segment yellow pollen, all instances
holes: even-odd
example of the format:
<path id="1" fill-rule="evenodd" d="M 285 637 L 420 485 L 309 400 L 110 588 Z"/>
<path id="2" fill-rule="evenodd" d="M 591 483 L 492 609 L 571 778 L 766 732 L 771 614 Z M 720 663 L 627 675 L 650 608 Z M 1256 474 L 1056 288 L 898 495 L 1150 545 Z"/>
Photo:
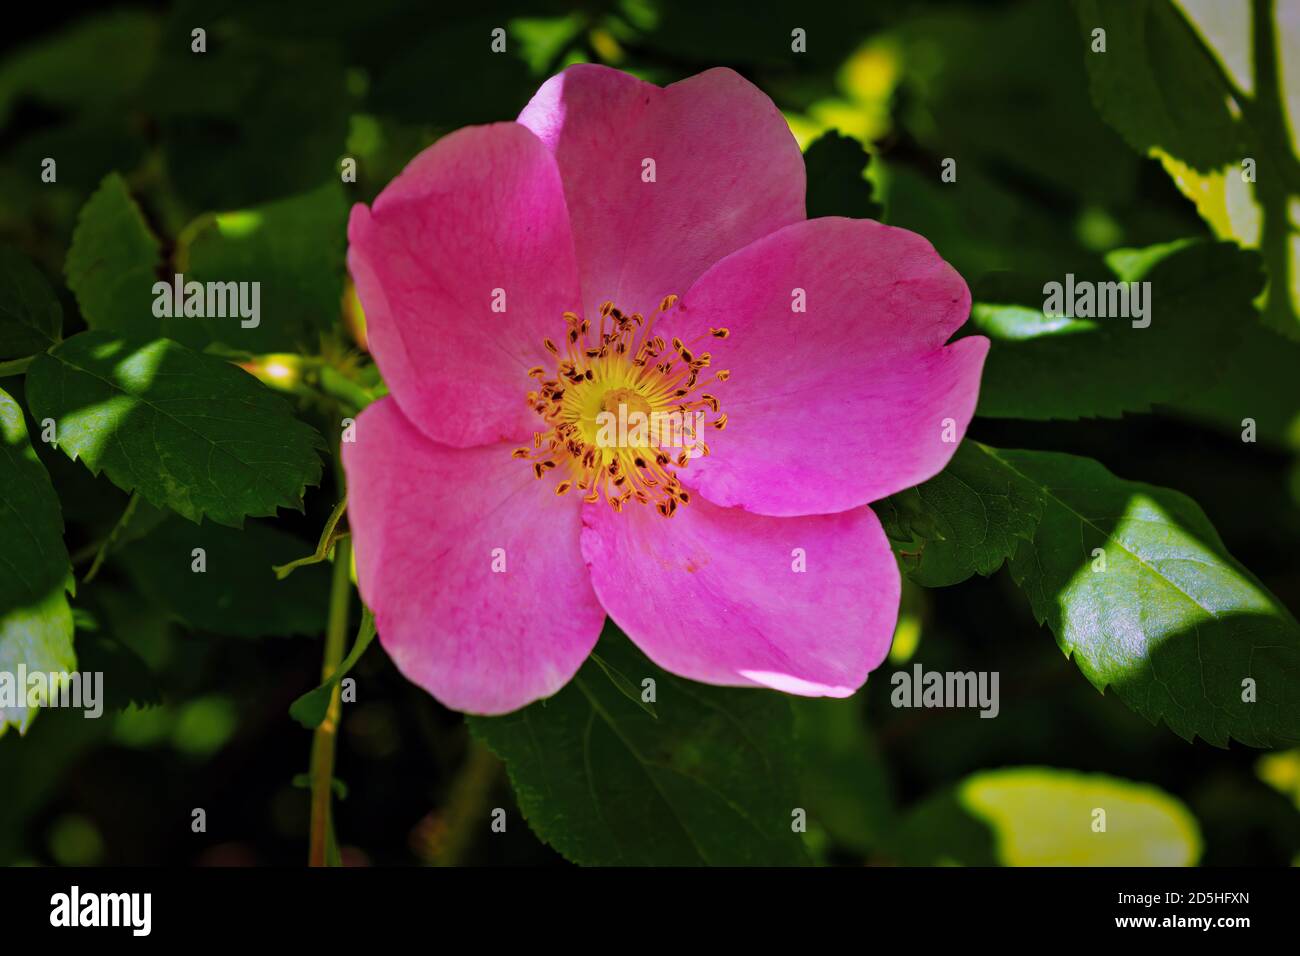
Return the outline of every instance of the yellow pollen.
<path id="1" fill-rule="evenodd" d="M 725 370 L 703 378 L 712 356 L 698 347 L 710 338 L 726 338 L 726 329 L 710 329 L 700 343 L 685 343 L 674 337 L 670 343 L 652 331 L 657 318 L 674 307 L 678 297 L 669 295 L 648 319 L 638 313 L 627 314 L 608 301 L 600 307 L 598 329 L 574 312 L 564 312 L 565 336 L 543 339 L 543 347 L 556 356 L 553 371 L 538 365 L 527 372 L 532 384 L 525 399 L 542 420 L 542 429 L 533 434 L 532 446 L 513 449 L 512 457 L 526 459 L 539 481 L 554 469 L 560 478 L 554 493 L 562 496 L 575 487 L 585 502 L 595 503 L 603 498 L 616 513 L 630 502 L 652 506 L 666 518 L 691 501 L 675 472 L 709 451 L 700 434 L 705 424 L 720 429 L 727 422 L 716 397 L 704 389 L 730 376 Z"/>

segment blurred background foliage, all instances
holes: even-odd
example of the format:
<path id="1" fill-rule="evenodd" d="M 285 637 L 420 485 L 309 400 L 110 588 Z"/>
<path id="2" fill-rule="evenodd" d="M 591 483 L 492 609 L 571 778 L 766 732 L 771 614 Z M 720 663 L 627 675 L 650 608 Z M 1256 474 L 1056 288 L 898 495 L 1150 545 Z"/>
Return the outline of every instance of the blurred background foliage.
<path id="1" fill-rule="evenodd" d="M 1294 5 L 1244 0 L 1135 0 L 1130 4 L 1025 0 L 770 3 L 763 0 L 610 0 L 463 4 L 447 11 L 405 0 L 305 4 L 233 0 L 58 11 L 47 23 L 7 32 L 0 67 L 0 240 L 33 260 L 61 298 L 66 338 L 101 301 L 91 276 L 72 295 L 62 280 L 82 208 L 95 196 L 95 222 L 113 223 L 115 271 L 263 279 L 268 314 L 245 366 L 296 400 L 301 417 L 330 433 L 321 389 L 376 387 L 363 358 L 364 324 L 343 270 L 347 207 L 373 197 L 421 148 L 460 125 L 513 118 L 543 78 L 574 62 L 604 62 L 663 84 L 719 64 L 739 70 L 772 96 L 808 154 L 810 214 L 870 215 L 922 232 L 980 293 L 1012 275 L 1028 289 L 1065 274 L 1107 274 L 1106 253 L 1188 237 L 1227 238 L 1261 249 L 1270 283 L 1258 304 L 1267 322 L 1244 325 L 1219 356 L 1218 380 L 1111 420 L 1027 422 L 1034 414 L 978 418 L 970 435 L 1001 447 L 1056 449 L 1098 458 L 1118 474 L 1184 490 L 1199 502 L 1230 549 L 1289 607 L 1300 607 L 1300 333 L 1295 318 L 1295 160 L 1300 54 Z M 1056 647 L 1003 571 L 939 591 L 909 585 L 890 662 L 850 701 L 794 701 L 799 787 L 812 859 L 826 863 L 985 864 L 1070 863 L 1289 864 L 1300 856 L 1300 749 L 1268 753 L 1187 742 L 1095 691 Z M 80 667 L 113 669 L 114 713 L 99 722 L 54 710 L 0 740 L 0 863 L 299 864 L 307 826 L 307 734 L 287 716 L 290 702 L 317 683 L 330 573 L 318 564 L 279 583 L 255 570 L 309 553 L 338 496 L 328 473 L 301 513 L 249 521 L 243 535 L 206 522 L 197 530 L 142 503 L 95 580 L 79 588 L 75 605 Z M 359 702 L 347 705 L 339 739 L 336 823 L 345 863 L 563 863 L 522 824 L 491 833 L 490 809 L 516 806 L 501 762 L 376 651 L 358 664 Z M 80 578 L 129 503 L 118 487 L 37 443 L 63 504 L 67 543 Z M 930 670 L 999 670 L 1002 713 L 993 721 L 968 710 L 894 710 L 886 674 L 919 660 Z M 1134 828 L 1099 852 L 1060 815 L 1099 805 L 1130 807 Z M 162 557 L 180 532 L 247 577 L 200 584 Z M 1180 121 L 1226 81 L 1250 93 L 1261 76 L 1274 84 L 1245 118 L 1207 108 L 1184 143 Z M 1112 28 L 1108 66 L 1087 63 L 1090 22 L 1134 15 L 1147 49 Z M 1238 135 L 1275 160 L 1254 192 L 1232 175 Z M 221 355 L 220 328 L 184 322 L 161 331 Z M 1154 98 L 1170 112 L 1168 137 L 1141 105 Z M 1259 419 L 1260 444 L 1241 444 L 1243 414 Z M 1274 22 L 1273 63 L 1252 25 Z M 58 157 L 57 183 L 39 182 L 42 158 Z M 106 314 L 97 324 L 127 331 L 137 317 Z M 507 28 L 508 53 L 490 54 L 490 32 Z M 339 161 L 357 159 L 357 182 L 340 184 Z M 190 53 L 193 27 L 207 29 L 208 53 Z M 807 53 L 791 55 L 791 29 L 807 30 Z M 958 182 L 940 182 L 940 163 L 958 158 Z M 191 809 L 207 810 L 207 833 L 190 832 Z"/>

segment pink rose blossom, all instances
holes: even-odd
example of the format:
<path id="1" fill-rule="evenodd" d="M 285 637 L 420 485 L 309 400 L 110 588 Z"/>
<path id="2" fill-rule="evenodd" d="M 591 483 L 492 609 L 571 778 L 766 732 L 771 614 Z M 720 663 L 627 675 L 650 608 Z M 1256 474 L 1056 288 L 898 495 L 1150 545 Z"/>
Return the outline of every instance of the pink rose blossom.
<path id="1" fill-rule="evenodd" d="M 388 652 L 402 672 L 449 707 L 478 714 L 506 713 L 559 691 L 591 653 L 607 613 L 655 664 L 692 680 L 838 698 L 853 693 L 887 654 L 899 606 L 899 570 L 870 502 L 917 484 L 944 468 L 973 413 L 988 340 L 974 336 L 945 344 L 969 315 L 970 295 L 962 279 L 920 235 L 872 221 L 805 217 L 805 164 L 784 119 L 766 95 L 732 71 L 717 68 L 662 89 L 607 67 L 574 66 L 545 83 L 515 122 L 462 129 L 425 150 L 367 207 L 353 208 L 348 262 L 367 316 L 370 346 L 392 393 L 360 414 L 354 443 L 343 446 L 360 589 Z M 597 415 L 623 410 L 688 413 L 699 425 L 692 442 L 598 442 Z"/>

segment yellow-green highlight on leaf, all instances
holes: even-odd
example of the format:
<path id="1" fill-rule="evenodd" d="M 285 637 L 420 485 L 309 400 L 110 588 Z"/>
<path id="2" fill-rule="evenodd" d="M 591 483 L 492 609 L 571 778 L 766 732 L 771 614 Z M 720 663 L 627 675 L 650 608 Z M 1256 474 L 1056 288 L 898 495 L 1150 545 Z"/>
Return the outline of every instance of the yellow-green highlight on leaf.
<path id="1" fill-rule="evenodd" d="M 803 113 L 788 112 L 784 115 L 801 149 L 806 149 L 814 140 L 832 130 L 868 143 L 882 139 L 892 128 L 892 104 L 894 91 L 902 76 L 904 65 L 902 52 L 895 38 L 884 36 L 873 38 L 865 43 L 843 64 L 836 78 L 839 95 L 818 100 Z"/>
<path id="2" fill-rule="evenodd" d="M 0 601 L 0 673 L 15 675 L 21 664 L 30 672 L 71 672 L 77 666 L 73 645 L 74 624 L 67 594 L 75 589 L 70 560 L 64 543 L 61 506 L 45 468 L 38 459 L 29 439 L 22 410 L 13 398 L 0 389 Z M 12 725 L 25 734 L 36 712 L 27 706 L 26 687 L 14 687 L 22 697 L 6 706 L 0 703 L 0 736 Z"/>
<path id="3" fill-rule="evenodd" d="M 1098 553 L 1091 551 L 1056 597 L 1065 616 L 1071 607 L 1106 604 L 1109 600 L 1101 591 L 1106 573 L 1131 573 L 1152 576 L 1150 582 L 1134 581 L 1145 599 L 1156 601 L 1158 611 L 1144 615 L 1144 645 L 1128 647 L 1116 640 L 1106 661 L 1109 668 L 1142 667 L 1163 641 L 1185 632 L 1184 603 L 1210 617 L 1217 608 L 1210 599 L 1197 600 L 1194 588 L 1179 589 L 1179 561 L 1193 562 L 1213 571 L 1220 587 L 1233 596 L 1232 614 L 1270 616 L 1278 614 L 1277 601 L 1241 568 L 1200 555 L 1197 541 L 1180 524 L 1180 517 L 1151 496 L 1134 492 L 1125 503 L 1123 513 L 1110 517 L 1111 525 Z M 1148 539 L 1153 528 L 1165 530 L 1158 550 L 1153 550 Z M 1169 588 L 1170 594 L 1162 600 L 1155 597 L 1160 585 Z M 1196 576 L 1187 576 L 1187 581 L 1197 581 Z M 1104 556 L 1103 570 L 1097 570 Z"/>
<path id="4" fill-rule="evenodd" d="M 58 449 L 96 474 L 103 472 L 124 491 L 136 491 L 152 505 L 171 508 L 194 522 L 204 519 L 239 528 L 245 517 L 273 515 L 279 507 L 300 508 L 305 487 L 320 482 L 323 441 L 317 433 L 295 417 L 289 405 L 250 375 L 215 357 L 194 352 L 172 341 L 128 339 L 104 332 L 90 331 L 73 336 L 37 358 L 27 373 L 26 396 L 35 420 L 54 419 Z"/>
<path id="5" fill-rule="evenodd" d="M 186 281 L 259 283 L 262 322 L 247 328 L 232 318 L 175 316 L 161 320 L 163 334 L 196 349 L 215 343 L 247 353 L 295 352 L 312 355 L 319 349 L 320 337 L 337 322 L 343 292 L 345 244 L 348 203 L 342 184 L 336 181 L 319 188 L 246 209 L 198 216 L 181 232 L 174 258 L 174 271 L 184 274 Z"/>
<path id="6" fill-rule="evenodd" d="M 28 606 L 10 610 L 0 617 L 0 673 L 16 674 L 20 665 L 24 665 L 27 673 L 71 673 L 77 665 L 72 643 L 73 621 L 66 594 L 60 589 L 52 591 Z M 0 736 L 12 725 L 21 733 L 25 734 L 36 715 L 36 708 L 27 708 L 25 699 L 12 707 L 0 706 Z M 18 692 L 25 694 L 26 688 L 17 688 Z"/>
<path id="7" fill-rule="evenodd" d="M 259 212 L 250 210 L 231 212 L 220 214 L 215 217 L 216 226 L 223 238 L 235 240 L 239 240 L 248 238 L 255 234 L 262 226 L 264 216 Z"/>
<path id="8" fill-rule="evenodd" d="M 888 657 L 890 664 L 903 665 L 912 659 L 918 650 L 922 635 L 923 614 L 927 600 L 925 589 L 909 578 L 903 577 L 899 616 L 891 643 Z"/>
<path id="9" fill-rule="evenodd" d="M 1300 116 L 1300 5 L 1294 0 L 1255 4 L 1217 0 L 1076 0 L 1081 24 L 1107 26 L 1112 44 L 1105 55 L 1086 56 L 1094 99 L 1100 111 L 1137 152 L 1158 158 L 1180 191 L 1189 198 L 1216 235 L 1263 251 L 1272 285 L 1260 300 L 1266 324 L 1293 339 L 1300 339 Z M 1248 159 L 1255 167 L 1249 182 L 1241 164 Z M 1270 56 L 1256 60 L 1255 51 L 1271 44 Z"/>
<path id="10" fill-rule="evenodd" d="M 1300 811 L 1300 748 L 1279 752 L 1266 754 L 1260 757 L 1256 765 L 1256 773 L 1261 780 L 1291 800 Z"/>
<path id="11" fill-rule="evenodd" d="M 1009 866 L 1195 866 L 1203 849 L 1197 821 L 1181 802 L 1156 787 L 1098 774 L 1086 774 L 1047 768 L 1016 768 L 975 774 L 958 787 L 958 799 L 963 808 L 992 828 L 999 863 Z"/>
<path id="12" fill-rule="evenodd" d="M 889 652 L 889 662 L 896 665 L 903 664 L 910 660 L 919 645 L 921 634 L 921 622 L 918 615 L 907 613 L 901 613 L 898 621 Z"/>

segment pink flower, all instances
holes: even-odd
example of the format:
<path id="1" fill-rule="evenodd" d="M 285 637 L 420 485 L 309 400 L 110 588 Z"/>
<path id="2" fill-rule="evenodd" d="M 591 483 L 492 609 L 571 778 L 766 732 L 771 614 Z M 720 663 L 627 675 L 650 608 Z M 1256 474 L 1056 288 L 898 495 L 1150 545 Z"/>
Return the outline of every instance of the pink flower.
<path id="1" fill-rule="evenodd" d="M 988 340 L 972 336 L 944 345 L 969 314 L 970 296 L 964 281 L 921 236 L 872 221 L 805 218 L 805 165 L 785 121 L 766 95 L 732 71 L 717 68 L 664 88 L 600 66 L 574 66 L 545 83 L 515 122 L 463 129 L 425 149 L 368 208 L 352 209 L 348 263 L 367 315 L 370 346 L 392 393 L 360 414 L 354 443 L 343 446 L 360 589 L 388 652 L 403 673 L 450 707 L 479 714 L 505 713 L 559 691 L 591 653 L 607 613 L 655 663 L 676 674 L 705 683 L 767 687 L 808 696 L 849 696 L 887 654 L 898 611 L 900 574 L 880 524 L 868 503 L 926 480 L 944 467 L 973 414 Z M 677 411 L 698 430 L 656 443 L 631 430 L 612 444 L 597 415 Z"/>

